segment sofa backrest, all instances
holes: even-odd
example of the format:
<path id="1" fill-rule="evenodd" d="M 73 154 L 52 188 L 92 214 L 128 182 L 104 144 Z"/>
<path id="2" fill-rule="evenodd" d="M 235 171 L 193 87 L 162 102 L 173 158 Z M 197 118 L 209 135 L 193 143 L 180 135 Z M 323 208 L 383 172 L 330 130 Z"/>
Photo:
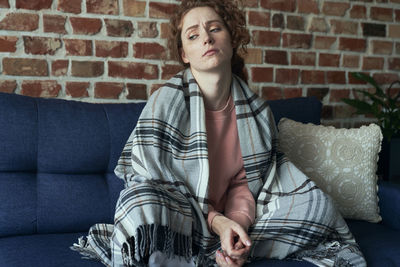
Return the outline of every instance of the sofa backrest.
<path id="1" fill-rule="evenodd" d="M 116 202 L 124 182 L 115 176 L 113 171 L 125 143 L 136 124 L 144 103 L 117 104 L 94 104 L 67 100 L 34 98 L 19 95 L 0 93 L 0 236 L 42 233 L 74 232 L 87 231 L 94 223 L 112 223 Z M 321 103 L 315 98 L 296 98 L 294 99 L 269 101 L 277 123 L 281 117 L 288 117 L 297 121 L 319 123 L 321 108 Z"/>
<path id="2" fill-rule="evenodd" d="M 97 222 L 113 222 L 114 206 L 123 186 L 123 181 L 115 176 L 113 171 L 125 143 L 133 129 L 144 104 L 93 104 L 66 100 L 34 98 L 11 94 L 0 93 L 0 236 L 23 234 L 64 232 L 87 231 L 90 226 Z"/>

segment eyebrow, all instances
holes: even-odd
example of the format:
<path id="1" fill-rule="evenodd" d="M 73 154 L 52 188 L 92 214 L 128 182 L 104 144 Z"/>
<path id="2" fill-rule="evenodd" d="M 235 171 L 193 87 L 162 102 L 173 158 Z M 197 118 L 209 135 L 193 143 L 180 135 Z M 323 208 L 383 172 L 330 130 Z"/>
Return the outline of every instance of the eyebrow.
<path id="1" fill-rule="evenodd" d="M 185 33 L 191 30 L 200 27 L 198 26 L 200 25 L 196 24 L 194 25 L 193 25 L 189 27 L 185 30 Z M 207 25 L 217 22 L 222 24 L 222 21 L 220 20 L 209 20 L 211 21 L 207 21 L 206 24 Z"/>

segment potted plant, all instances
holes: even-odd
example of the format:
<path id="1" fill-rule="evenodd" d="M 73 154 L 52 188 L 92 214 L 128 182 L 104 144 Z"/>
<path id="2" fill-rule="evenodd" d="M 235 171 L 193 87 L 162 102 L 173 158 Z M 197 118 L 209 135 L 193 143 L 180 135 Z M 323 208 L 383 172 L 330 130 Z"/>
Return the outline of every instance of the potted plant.
<path id="1" fill-rule="evenodd" d="M 356 89 L 355 91 L 361 94 L 365 98 L 359 99 L 350 99 L 346 98 L 342 99 L 343 102 L 355 108 L 357 114 L 372 115 L 377 121 L 376 123 L 380 126 L 384 139 L 383 138 L 382 148 L 378 165 L 378 174 L 382 175 L 383 179 L 400 182 L 400 92 L 394 94 L 390 91 L 395 84 L 400 84 L 400 80 L 394 81 L 385 92 L 371 76 L 359 72 L 355 72 L 350 74 L 355 78 L 371 85 L 375 88 L 374 94 L 364 90 Z"/>

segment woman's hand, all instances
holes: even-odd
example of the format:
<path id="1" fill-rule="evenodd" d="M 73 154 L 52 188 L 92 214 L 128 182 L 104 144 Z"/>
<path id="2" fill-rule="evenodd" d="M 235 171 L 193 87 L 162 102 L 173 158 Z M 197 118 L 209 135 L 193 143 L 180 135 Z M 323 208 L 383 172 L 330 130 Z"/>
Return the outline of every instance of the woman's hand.
<path id="1" fill-rule="evenodd" d="M 212 230 L 220 236 L 222 252 L 218 251 L 216 253 L 216 261 L 219 266 L 242 266 L 245 262 L 249 253 L 251 246 L 251 242 L 249 237 L 246 232 L 241 225 L 228 218 L 224 216 L 217 216 L 213 219 L 212 226 Z"/>

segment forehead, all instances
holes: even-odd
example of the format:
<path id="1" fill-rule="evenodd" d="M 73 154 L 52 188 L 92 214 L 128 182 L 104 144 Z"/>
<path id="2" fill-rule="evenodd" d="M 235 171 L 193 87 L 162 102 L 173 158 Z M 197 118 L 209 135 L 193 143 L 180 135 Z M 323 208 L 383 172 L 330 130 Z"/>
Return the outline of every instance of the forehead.
<path id="1" fill-rule="evenodd" d="M 221 22 L 223 22 L 219 15 L 217 14 L 213 8 L 209 7 L 197 7 L 188 11 L 183 17 L 181 23 L 181 28 L 183 32 L 186 28 L 196 25 L 198 25 L 204 23 L 208 21 L 213 21 L 217 20 Z"/>

